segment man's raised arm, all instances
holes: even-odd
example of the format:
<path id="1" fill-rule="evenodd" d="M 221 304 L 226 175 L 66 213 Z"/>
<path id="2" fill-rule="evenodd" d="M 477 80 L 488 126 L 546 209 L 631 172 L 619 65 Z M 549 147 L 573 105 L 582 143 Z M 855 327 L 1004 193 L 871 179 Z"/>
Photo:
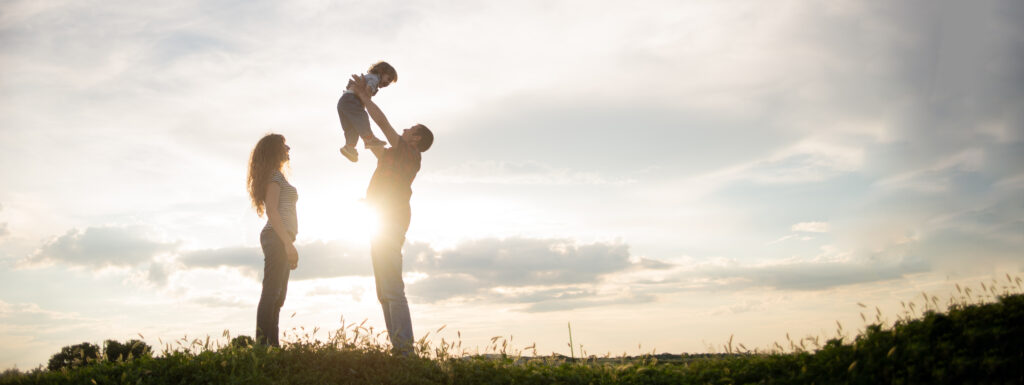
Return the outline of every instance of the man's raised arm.
<path id="1" fill-rule="evenodd" d="M 384 114 L 376 104 L 372 100 L 368 92 L 365 79 L 359 75 L 352 75 L 352 82 L 355 84 L 354 91 L 365 107 L 367 112 L 381 130 L 391 145 L 395 146 L 400 136 L 391 125 Z"/>

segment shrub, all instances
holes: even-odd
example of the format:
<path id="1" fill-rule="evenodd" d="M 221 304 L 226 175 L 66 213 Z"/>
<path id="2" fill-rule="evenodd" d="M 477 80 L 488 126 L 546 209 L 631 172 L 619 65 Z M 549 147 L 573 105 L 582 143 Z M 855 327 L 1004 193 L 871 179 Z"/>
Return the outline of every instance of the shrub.
<path id="1" fill-rule="evenodd" d="M 99 358 L 100 348 L 96 345 L 86 342 L 80 344 L 63 347 L 60 352 L 53 355 L 48 362 L 48 369 L 52 371 L 58 371 L 65 368 L 72 368 L 84 365 L 91 361 L 94 362 Z"/>
<path id="2" fill-rule="evenodd" d="M 106 340 L 104 346 L 104 354 L 108 361 L 124 361 L 141 357 L 152 357 L 152 348 L 143 341 L 133 339 L 124 343 L 113 340 Z"/>

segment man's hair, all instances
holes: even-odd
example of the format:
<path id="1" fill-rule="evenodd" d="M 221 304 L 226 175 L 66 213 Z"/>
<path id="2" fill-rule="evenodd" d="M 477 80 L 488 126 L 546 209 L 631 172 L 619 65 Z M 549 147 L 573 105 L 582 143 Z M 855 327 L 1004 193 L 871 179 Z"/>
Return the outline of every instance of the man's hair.
<path id="1" fill-rule="evenodd" d="M 417 143 L 417 147 L 421 152 L 425 152 L 431 147 L 434 140 L 434 137 L 431 130 L 421 123 L 416 125 L 420 128 L 417 131 L 418 135 L 420 138 Z"/>
<path id="2" fill-rule="evenodd" d="M 384 61 L 380 61 L 370 66 L 367 73 L 377 74 L 375 75 L 382 76 L 385 74 L 390 74 L 392 78 L 392 83 L 396 83 L 398 79 L 398 76 L 396 71 L 391 65 Z"/>

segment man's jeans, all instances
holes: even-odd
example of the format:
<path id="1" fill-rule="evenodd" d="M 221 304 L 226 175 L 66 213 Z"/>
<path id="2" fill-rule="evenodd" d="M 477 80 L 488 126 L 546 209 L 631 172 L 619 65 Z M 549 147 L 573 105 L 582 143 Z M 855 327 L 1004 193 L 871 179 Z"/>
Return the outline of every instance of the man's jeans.
<path id="1" fill-rule="evenodd" d="M 378 299 L 381 303 L 387 328 L 391 342 L 396 351 L 406 353 L 412 352 L 413 347 L 413 333 L 409 308 L 404 289 L 404 282 L 402 276 L 402 249 L 405 239 L 404 234 L 408 224 L 408 219 L 396 222 L 388 215 L 384 215 L 382 219 L 382 225 L 376 237 L 371 243 L 371 253 Z"/>
<path id="2" fill-rule="evenodd" d="M 285 300 L 290 269 L 284 245 L 273 229 L 266 229 L 261 233 L 260 240 L 265 259 L 265 265 L 262 292 L 257 310 L 257 318 L 256 339 L 258 343 L 273 346 L 279 346 L 278 332 L 279 314 Z"/>

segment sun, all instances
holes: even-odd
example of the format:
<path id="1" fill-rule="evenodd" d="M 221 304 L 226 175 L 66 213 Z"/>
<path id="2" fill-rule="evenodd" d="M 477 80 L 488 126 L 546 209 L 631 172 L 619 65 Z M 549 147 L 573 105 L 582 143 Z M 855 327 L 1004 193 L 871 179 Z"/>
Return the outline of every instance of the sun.
<path id="1" fill-rule="evenodd" d="M 378 226 L 378 217 L 376 211 L 363 200 L 354 198 L 330 202 L 326 200 L 321 201 L 317 210 L 310 210 L 300 213 L 300 234 L 311 239 L 336 240 L 358 244 L 368 244 L 376 233 Z"/>

